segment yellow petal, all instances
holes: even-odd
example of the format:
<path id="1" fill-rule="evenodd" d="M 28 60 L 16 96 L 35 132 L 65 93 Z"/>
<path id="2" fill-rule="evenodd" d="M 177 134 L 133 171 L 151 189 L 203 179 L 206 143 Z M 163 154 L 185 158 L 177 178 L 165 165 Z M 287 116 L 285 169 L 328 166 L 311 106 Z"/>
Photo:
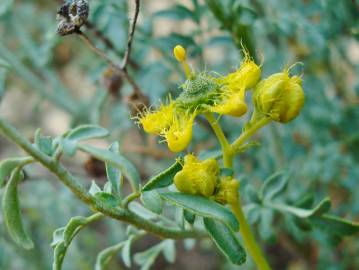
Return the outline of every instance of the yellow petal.
<path id="1" fill-rule="evenodd" d="M 177 119 L 175 119 L 168 130 L 166 131 L 164 135 L 168 145 L 168 148 L 173 152 L 179 152 L 184 150 L 189 144 L 192 138 L 192 129 L 194 118 L 194 116 L 190 116 L 192 117 L 188 117 Z"/>
<path id="2" fill-rule="evenodd" d="M 242 97 L 242 93 L 233 93 L 233 94 L 226 98 L 225 99 L 222 103 L 212 107 L 210 111 L 221 114 L 235 116 L 235 117 L 239 117 L 246 113 L 248 108 L 245 102 Z"/>
<path id="3" fill-rule="evenodd" d="M 171 125 L 173 119 L 174 111 L 174 105 L 172 101 L 170 104 L 166 105 L 161 105 L 157 111 L 144 113 L 145 114 L 139 117 L 139 122 L 147 133 L 159 135 L 166 129 Z"/>

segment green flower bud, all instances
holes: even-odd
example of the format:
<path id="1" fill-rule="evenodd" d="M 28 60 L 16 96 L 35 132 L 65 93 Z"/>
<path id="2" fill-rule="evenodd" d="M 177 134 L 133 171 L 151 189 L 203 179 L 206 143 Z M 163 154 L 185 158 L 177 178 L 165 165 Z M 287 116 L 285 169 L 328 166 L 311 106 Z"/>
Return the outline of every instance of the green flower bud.
<path id="1" fill-rule="evenodd" d="M 217 191 L 214 197 L 214 199 L 218 202 L 222 204 L 234 204 L 238 203 L 239 195 L 238 188 L 239 190 L 239 181 L 235 180 L 232 176 L 225 176 L 223 177 L 222 177 L 220 182 L 217 188 Z"/>
<path id="2" fill-rule="evenodd" d="M 301 79 L 297 76 L 289 77 L 287 69 L 286 71 L 272 75 L 258 83 L 253 94 L 253 101 L 256 111 L 266 116 L 271 118 L 275 121 L 282 123 L 286 123 L 292 120 L 299 115 L 301 109 L 304 104 L 304 93 L 301 84 Z"/>

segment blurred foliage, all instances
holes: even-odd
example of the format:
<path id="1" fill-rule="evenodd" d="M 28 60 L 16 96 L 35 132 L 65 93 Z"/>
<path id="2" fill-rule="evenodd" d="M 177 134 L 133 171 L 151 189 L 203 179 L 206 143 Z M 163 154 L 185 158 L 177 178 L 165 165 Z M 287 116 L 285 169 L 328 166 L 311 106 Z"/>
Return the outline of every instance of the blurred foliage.
<path id="1" fill-rule="evenodd" d="M 252 207 L 254 190 L 259 190 L 264 180 L 280 168 L 291 172 L 283 201 L 308 208 L 329 194 L 333 204 L 331 214 L 359 221 L 359 193 L 354 192 L 359 180 L 359 43 L 359 1 L 309 0 L 294 1 L 262 0 L 247 1 L 243 0 L 205 1 L 185 1 L 142 1 L 141 19 L 136 31 L 131 58 L 135 64 L 129 67 L 130 73 L 154 105 L 169 93 L 176 95 L 179 82 L 184 78 L 170 52 L 178 42 L 188 49 L 193 67 L 228 73 L 240 64 L 240 47 L 245 45 L 259 62 L 263 61 L 263 77 L 298 61 L 303 62 L 293 70 L 298 74 L 303 73 L 303 87 L 306 93 L 306 103 L 301 115 L 286 127 L 278 124 L 267 128 L 260 133 L 262 144 L 258 147 L 251 148 L 235 162 L 236 173 L 242 177 L 242 193 L 248 203 L 247 213 L 264 243 L 274 269 L 359 269 L 359 243 L 355 237 L 340 240 L 316 229 L 303 233 L 298 228 L 295 217 L 284 216 L 276 211 Z M 103 77 L 108 65 L 90 51 L 74 36 L 62 38 L 55 35 L 56 23 L 56 10 L 60 1 L 29 1 L 3 0 L 0 5 L 0 102 L 5 103 L 6 98 L 21 90 L 24 94 L 13 106 L 21 106 L 30 97 L 35 97 L 30 119 L 18 114 L 20 124 L 32 129 L 42 123 L 45 130 L 48 123 L 42 121 L 47 102 L 70 118 L 68 127 L 83 123 L 99 124 L 110 130 L 111 139 L 122 142 L 120 146 L 137 166 L 142 176 L 149 176 L 171 165 L 170 155 L 160 144 L 155 155 L 148 151 L 151 141 L 141 139 L 142 135 L 130 119 L 129 107 L 122 102 L 131 94 L 131 87 L 125 83 L 120 85 L 117 96 L 110 92 Z M 4 231 L 3 221 L 0 215 L 0 269 L 50 269 L 52 262 L 51 240 L 53 230 L 63 226 L 73 216 L 88 215 L 90 211 L 76 201 L 69 191 L 34 165 L 26 170 L 25 182 L 19 187 L 26 225 L 30 229 L 36 250 L 24 251 L 14 245 Z M 104 248 L 126 240 L 125 229 L 117 222 L 106 219 L 88 227 L 75 239 L 67 253 L 63 269 L 92 269 L 97 254 Z M 115 49 L 111 50 L 88 29 L 97 46 L 107 51 L 113 60 L 120 61 L 126 45 L 129 22 L 127 1 L 91 0 L 90 22 L 113 43 Z M 205 157 L 214 153 L 215 140 L 204 124 L 195 125 L 193 151 Z M 142 266 L 167 250 L 173 250 L 173 242 L 163 241 L 135 256 L 135 262 Z M 220 120 L 226 133 L 233 140 L 240 132 L 244 121 L 225 117 Z M 13 148 L 1 141 L 0 155 L 15 152 Z M 123 264 L 120 259 L 111 261 L 111 267 L 119 267 Z M 128 147 L 128 136 L 138 140 L 130 143 L 138 147 Z M 81 161 L 75 161 L 74 170 L 81 170 Z M 173 254 L 164 254 L 168 261 L 173 261 Z M 232 265 L 222 263 L 223 269 L 232 269 Z M 85 185 L 90 186 L 90 182 L 83 176 Z M 206 241 L 199 245 L 206 250 Z"/>

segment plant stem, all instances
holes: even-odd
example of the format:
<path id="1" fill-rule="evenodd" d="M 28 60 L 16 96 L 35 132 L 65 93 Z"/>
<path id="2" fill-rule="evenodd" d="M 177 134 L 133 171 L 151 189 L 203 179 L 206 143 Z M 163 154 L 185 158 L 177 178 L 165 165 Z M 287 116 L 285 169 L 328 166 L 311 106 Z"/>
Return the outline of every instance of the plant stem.
<path id="1" fill-rule="evenodd" d="M 115 70 L 125 79 L 126 79 L 128 83 L 132 86 L 134 94 L 140 98 L 145 102 L 147 103 L 147 97 L 144 95 L 139 87 L 132 77 L 129 74 L 126 69 L 123 68 L 111 60 L 103 51 L 96 47 L 94 43 L 91 40 L 86 34 L 79 30 L 76 32 L 85 43 L 90 49 L 104 60 Z"/>
<path id="2" fill-rule="evenodd" d="M 140 7 L 140 0 L 135 0 L 135 11 L 134 15 L 130 29 L 127 44 L 127 46 L 121 67 L 124 70 L 126 70 L 127 62 L 128 64 L 130 54 L 131 52 L 132 44 L 136 27 L 136 25 L 139 13 Z"/>
<path id="3" fill-rule="evenodd" d="M 238 220 L 240 224 L 240 232 L 247 250 L 251 256 L 256 265 L 259 270 L 269 270 L 271 269 L 268 263 L 262 253 L 261 250 L 257 244 L 249 225 L 247 222 L 242 209 L 240 202 L 238 198 L 238 202 L 231 205 L 232 211 L 234 213 Z"/>
<path id="4" fill-rule="evenodd" d="M 257 130 L 261 128 L 273 120 L 269 119 L 271 118 L 265 117 L 256 122 L 241 134 L 231 145 L 232 150 L 234 153 L 238 152 L 238 150 L 242 144 L 252 136 Z"/>
<path id="5" fill-rule="evenodd" d="M 259 270 L 269 270 L 271 269 L 256 241 L 254 236 L 246 219 L 244 215 L 240 201 L 240 197 L 238 199 L 230 204 L 232 211 L 235 215 L 240 225 L 240 233 L 243 239 L 246 250 L 248 251 L 256 265 Z M 230 157 L 231 161 L 228 163 L 232 165 L 228 168 L 232 168 L 233 158 L 234 154 L 238 152 L 238 150 L 243 143 L 253 135 L 256 131 L 270 122 L 272 120 L 269 118 L 262 118 L 256 122 L 241 134 L 237 140 L 236 140 L 229 146 L 231 155 Z M 223 156 L 227 155 L 223 152 Z"/>
<path id="6" fill-rule="evenodd" d="M 204 115 L 207 120 L 211 126 L 221 146 L 223 154 L 223 162 L 225 167 L 230 168 L 233 166 L 233 153 L 229 143 L 225 136 L 221 127 L 220 126 L 212 113 L 205 113 Z"/>
<path id="7" fill-rule="evenodd" d="M 138 192 L 134 192 L 130 194 L 123 200 L 122 205 L 125 208 L 127 208 L 129 203 L 134 200 L 138 198 L 138 196 L 139 198 L 141 194 L 138 190 Z"/>
<path id="8" fill-rule="evenodd" d="M 113 208 L 106 205 L 89 194 L 88 192 L 72 174 L 66 170 L 62 164 L 42 152 L 35 147 L 27 140 L 10 124 L 0 117 L 0 132 L 13 142 L 19 146 L 53 173 L 82 201 L 91 207 L 92 209 L 112 218 L 129 223 L 139 228 L 163 238 L 179 239 L 190 238 L 196 238 L 203 237 L 203 233 L 197 230 L 181 230 L 157 224 L 156 223 L 141 217 L 129 210 L 117 207 L 118 208 Z"/>

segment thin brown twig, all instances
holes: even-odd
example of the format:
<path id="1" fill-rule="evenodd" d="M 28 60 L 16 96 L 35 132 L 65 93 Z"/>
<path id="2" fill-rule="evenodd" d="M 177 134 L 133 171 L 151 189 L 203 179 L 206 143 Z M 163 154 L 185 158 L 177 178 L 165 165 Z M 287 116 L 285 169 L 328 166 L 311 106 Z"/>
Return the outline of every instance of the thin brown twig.
<path id="1" fill-rule="evenodd" d="M 135 0 L 135 11 L 133 21 L 130 28 L 127 44 L 127 46 L 123 60 L 121 67 L 124 70 L 126 70 L 126 67 L 128 63 L 130 54 L 131 53 L 132 43 L 134 36 L 135 30 L 140 8 L 140 0 Z"/>
<path id="2" fill-rule="evenodd" d="M 89 21 L 87 21 L 83 24 L 87 27 L 87 29 L 91 31 L 95 37 L 101 41 L 106 47 L 108 49 L 114 52 L 115 53 L 120 53 L 118 54 L 122 57 L 124 57 L 124 53 L 123 52 L 119 52 L 118 50 L 110 39 L 101 31 L 96 27 L 96 25 Z M 139 65 L 130 58 L 128 60 L 128 64 L 134 69 L 139 69 Z"/>
<path id="3" fill-rule="evenodd" d="M 124 69 L 120 66 L 114 62 L 100 49 L 95 46 L 95 45 L 87 35 L 80 30 L 77 30 L 76 32 L 89 48 L 103 59 L 124 78 L 128 81 L 128 82 L 133 88 L 134 94 L 138 97 L 143 100 L 144 100 L 148 99 L 145 97 L 137 84 L 128 73 L 127 70 Z"/>

